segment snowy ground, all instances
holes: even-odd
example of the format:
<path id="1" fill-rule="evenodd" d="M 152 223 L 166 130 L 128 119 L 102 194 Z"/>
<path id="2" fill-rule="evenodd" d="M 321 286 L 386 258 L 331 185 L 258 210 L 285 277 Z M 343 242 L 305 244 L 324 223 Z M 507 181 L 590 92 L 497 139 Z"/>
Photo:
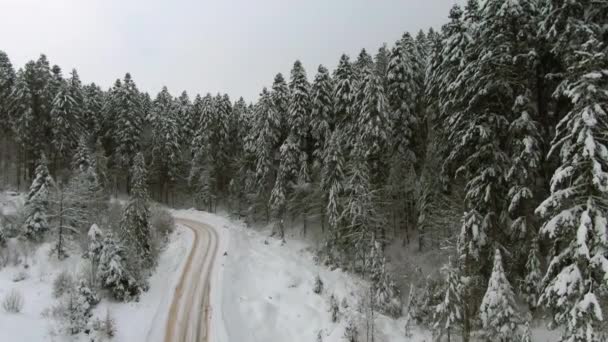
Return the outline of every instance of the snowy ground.
<path id="1" fill-rule="evenodd" d="M 44 243 L 35 250 L 14 239 L 10 239 L 6 250 L 19 251 L 18 258 L 22 262 L 18 265 L 10 264 L 0 270 L 0 300 L 14 288 L 23 295 L 24 305 L 21 313 L 11 314 L 0 308 L 0 340 L 5 341 L 4 337 L 11 336 L 10 341 L 74 341 L 70 338 L 53 334 L 54 321 L 48 317 L 49 309 L 59 303 L 52 293 L 52 284 L 57 275 L 66 270 L 77 275 L 87 262 L 74 252 L 69 258 L 60 261 L 48 255 L 52 244 Z M 179 226 L 172 235 L 166 248 L 161 254 L 158 267 L 150 279 L 150 290 L 142 295 L 139 302 L 127 303 L 110 302 L 106 298 L 94 309 L 94 316 L 104 318 L 108 309 L 116 322 L 117 333 L 114 342 L 152 341 L 151 336 L 163 336 L 166 317 L 174 288 L 182 269 L 186 256 L 192 245 L 193 235 L 191 231 Z M 4 214 L 11 213 L 20 205 L 20 196 L 7 196 L 3 194 L 0 204 Z M 18 199 L 16 203 L 13 198 Z"/>
<path id="2" fill-rule="evenodd" d="M 349 320 L 358 322 L 361 340 L 365 340 L 364 318 L 360 311 L 359 298 L 368 285 L 361 279 L 338 270 L 331 270 L 314 264 L 311 244 L 300 240 L 292 235 L 284 246 L 275 238 L 269 238 L 270 231 L 266 229 L 247 229 L 242 224 L 217 215 L 191 210 L 173 210 L 175 217 L 196 220 L 215 227 L 220 236 L 219 255 L 213 268 L 210 302 L 212 307 L 210 332 L 213 342 L 305 342 L 316 341 L 319 331 L 324 342 L 343 341 L 344 328 Z M 18 266 L 10 265 L 0 270 L 0 300 L 13 289 L 19 290 L 26 300 L 23 310 L 20 314 L 9 314 L 0 308 L 0 340 L 7 336 L 17 337 L 21 341 L 68 341 L 69 339 L 50 334 L 53 322 L 43 314 L 58 301 L 52 296 L 52 282 L 64 269 L 76 273 L 86 261 L 75 255 L 60 262 L 48 256 L 51 245 L 43 244 L 40 248 L 20 256 L 23 262 Z M 103 318 L 108 309 L 118 325 L 115 342 L 162 341 L 172 296 L 193 242 L 193 232 L 183 227 L 179 227 L 171 236 L 168 246 L 161 254 L 158 267 L 150 280 L 150 290 L 143 294 L 138 303 L 117 303 L 104 300 L 94 310 L 95 316 Z M 405 319 L 394 320 L 384 316 L 377 316 L 375 320 L 376 341 L 431 341 L 431 333 L 413 329 L 411 338 L 404 337 Z M 22 203 L 22 196 L 0 193 L 0 209 L 5 214 L 14 212 Z M 542 325 L 534 329 L 534 341 L 541 342 L 558 340 L 557 332 L 548 332 Z M 338 299 L 341 311 L 338 323 L 331 323 L 328 300 L 332 294 Z M 314 281 L 317 274 L 324 281 L 324 290 L 320 295 L 313 293 Z M 24 246 L 15 246 L 18 242 L 10 240 L 11 248 L 22 251 Z M 342 307 L 343 299 L 349 307 Z M 16 282 L 19 277 L 26 278 Z"/>
<path id="3" fill-rule="evenodd" d="M 222 318 L 227 329 L 227 340 L 215 340 L 230 342 L 244 341 L 253 342 L 303 342 L 315 341 L 320 330 L 324 342 L 343 341 L 344 328 L 350 318 L 360 323 L 364 318 L 358 311 L 359 294 L 366 288 L 366 283 L 357 278 L 338 270 L 332 271 L 314 264 L 311 246 L 305 242 L 289 239 L 284 246 L 276 239 L 268 238 L 270 231 L 266 230 L 258 231 L 246 228 L 242 225 L 211 214 L 204 214 L 201 218 L 205 223 L 220 225 L 230 233 L 230 240 L 227 249 L 227 255 L 222 257 L 223 277 L 221 303 L 223 314 Z M 376 319 L 376 341 L 404 341 L 404 319 L 395 320 L 379 315 Z M 338 323 L 332 323 L 329 311 L 329 298 L 333 294 L 340 304 L 345 298 L 349 308 L 342 308 Z M 414 329 L 412 337 L 406 341 L 430 341 L 430 334 L 418 332 Z M 313 293 L 314 281 L 319 274 L 324 283 L 324 291 L 320 295 Z"/>

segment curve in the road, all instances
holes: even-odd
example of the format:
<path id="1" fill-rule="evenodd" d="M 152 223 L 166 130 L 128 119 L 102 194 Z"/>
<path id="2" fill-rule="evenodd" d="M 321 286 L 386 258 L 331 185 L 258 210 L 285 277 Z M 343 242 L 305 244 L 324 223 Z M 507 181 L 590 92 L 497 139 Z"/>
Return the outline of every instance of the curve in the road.
<path id="1" fill-rule="evenodd" d="M 177 218 L 177 223 L 193 231 L 194 235 L 194 241 L 185 266 L 174 294 L 166 324 L 165 337 L 164 342 L 208 342 L 209 321 L 211 312 L 209 304 L 210 286 L 211 276 L 215 259 L 218 251 L 218 235 L 214 228 L 200 222 Z"/>

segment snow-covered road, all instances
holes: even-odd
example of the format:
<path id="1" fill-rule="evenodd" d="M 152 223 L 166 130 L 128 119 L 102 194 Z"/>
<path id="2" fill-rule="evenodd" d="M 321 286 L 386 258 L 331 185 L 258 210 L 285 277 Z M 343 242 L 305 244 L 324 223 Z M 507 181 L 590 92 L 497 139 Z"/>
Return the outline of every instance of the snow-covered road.
<path id="1" fill-rule="evenodd" d="M 218 252 L 219 236 L 215 228 L 201 222 L 188 219 L 176 218 L 177 223 L 190 229 L 194 234 L 194 242 L 185 267 L 175 291 L 166 324 L 165 337 L 166 342 L 195 342 L 209 341 L 210 318 L 211 318 L 210 292 L 213 276 L 214 265 Z"/>

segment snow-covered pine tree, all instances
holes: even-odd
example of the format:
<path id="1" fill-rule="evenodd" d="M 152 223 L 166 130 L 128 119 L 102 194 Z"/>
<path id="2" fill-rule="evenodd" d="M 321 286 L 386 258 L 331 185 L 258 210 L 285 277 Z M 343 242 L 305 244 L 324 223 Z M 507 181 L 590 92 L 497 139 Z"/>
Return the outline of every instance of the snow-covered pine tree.
<path id="1" fill-rule="evenodd" d="M 505 243 L 506 238 L 500 219 L 504 212 L 503 200 L 507 193 L 507 185 L 504 178 L 509 165 L 509 158 L 505 148 L 509 123 L 513 116 L 512 107 L 517 96 L 527 89 L 529 75 L 520 72 L 519 65 L 513 62 L 517 57 L 535 53 L 527 39 L 534 30 L 533 11 L 529 2 L 506 2 L 499 0 L 489 0 L 484 4 L 481 20 L 471 33 L 476 43 L 468 45 L 464 58 L 468 62 L 455 80 L 448 87 L 456 90 L 451 94 L 449 107 L 455 109 L 450 120 L 449 141 L 457 142 L 446 160 L 446 165 L 456 176 L 463 176 L 465 180 L 465 213 L 458 245 L 462 268 L 467 276 L 478 276 L 489 269 L 491 252 L 486 248 L 489 242 Z M 499 36 L 495 32 L 505 32 Z"/>
<path id="2" fill-rule="evenodd" d="M 367 52 L 365 48 L 363 48 L 357 57 L 357 60 L 353 64 L 354 76 L 358 83 L 363 81 L 365 77 L 365 70 L 370 69 L 374 69 L 374 62 L 371 56 Z"/>
<path id="3" fill-rule="evenodd" d="M 149 220 L 150 212 L 149 214 L 147 183 L 147 172 L 143 153 L 139 152 L 135 157 L 133 166 L 131 170 L 132 178 L 132 190 L 130 199 L 124 210 L 120 225 L 121 235 L 121 239 L 130 252 L 130 256 L 136 260 L 128 260 L 138 267 L 151 267 L 155 261 L 152 252 Z"/>
<path id="4" fill-rule="evenodd" d="M 273 212 L 273 216 L 277 221 L 273 230 L 273 235 L 278 234 L 278 238 L 284 240 L 284 222 L 287 209 L 287 201 L 291 184 L 295 181 L 298 174 L 298 166 L 299 160 L 298 158 L 301 153 L 298 144 L 298 139 L 294 134 L 290 134 L 281 147 L 280 154 L 280 164 L 275 183 L 270 196 L 270 206 Z"/>
<path id="5" fill-rule="evenodd" d="M 391 140 L 394 141 L 393 147 L 399 154 L 400 158 L 409 158 L 409 160 L 414 160 L 413 149 L 413 133 L 417 122 L 415 110 L 415 102 L 418 91 L 417 84 L 415 83 L 414 62 L 413 57 L 408 49 L 412 44 L 412 37 L 406 32 L 401 39 L 397 41 L 390 54 L 389 58 L 386 95 L 387 103 L 390 107 L 390 121 L 393 126 L 391 130 L 393 133 Z"/>
<path id="6" fill-rule="evenodd" d="M 77 172 L 86 170 L 94 165 L 92 158 L 92 153 L 89 147 L 89 143 L 86 135 L 81 135 L 78 141 L 75 151 L 74 155 L 72 157 L 72 169 Z"/>
<path id="7" fill-rule="evenodd" d="M 288 116 L 287 123 L 290 128 L 290 134 L 294 140 L 293 143 L 297 144 L 299 150 L 298 157 L 298 172 L 306 169 L 302 163 L 308 163 L 311 147 L 309 143 L 310 137 L 311 109 L 310 88 L 302 62 L 298 61 L 295 62 L 291 72 L 291 78 L 289 86 L 290 92 L 290 96 L 288 104 Z M 299 175 L 299 178 L 308 179 L 311 175 Z"/>
<path id="8" fill-rule="evenodd" d="M 321 173 L 321 189 L 326 195 L 324 204 L 329 226 L 328 237 L 326 240 L 328 257 L 327 263 L 334 263 L 337 245 L 340 238 L 340 220 L 342 213 L 341 198 L 344 187 L 345 178 L 344 171 L 345 162 L 341 144 L 340 130 L 337 127 L 332 133 L 330 138 L 326 142 L 324 149 L 323 161 Z"/>
<path id="9" fill-rule="evenodd" d="M 122 83 L 115 83 L 118 87 L 111 92 L 111 106 L 110 110 L 114 112 L 115 117 L 113 122 L 114 126 L 111 135 L 115 142 L 116 146 L 114 153 L 115 161 L 119 163 L 123 169 L 131 169 L 135 155 L 141 150 L 140 143 L 141 133 L 143 128 L 144 112 L 139 91 L 136 86 L 129 73 L 127 73 Z M 129 178 L 127 184 L 127 188 L 130 192 L 131 182 Z"/>
<path id="10" fill-rule="evenodd" d="M 521 292 L 526 300 L 530 309 L 533 310 L 537 307 L 540 292 L 541 280 L 542 280 L 541 267 L 539 257 L 538 243 L 535 238 L 530 245 L 530 249 L 527 251 L 528 257 L 525 267 L 525 276 L 521 288 Z"/>
<path id="11" fill-rule="evenodd" d="M 355 143 L 353 147 L 353 154 L 364 157 L 369 164 L 370 170 L 370 174 L 377 178 L 371 180 L 375 186 L 385 177 L 381 176 L 385 170 L 385 154 L 389 144 L 391 132 L 389 107 L 384 92 L 381 81 L 371 68 L 367 68 L 364 72 L 364 77 L 357 95 L 357 106 L 359 110 L 356 125 L 356 130 L 350 132 L 355 134 Z"/>
<path id="12" fill-rule="evenodd" d="M 372 301 L 371 305 L 377 308 L 379 312 L 396 318 L 400 316 L 402 312 L 402 306 L 399 289 L 394 282 L 389 272 L 386 268 L 386 260 L 383 253 L 381 243 L 377 241 L 372 235 L 370 252 L 367 258 L 367 266 L 372 284 Z"/>
<path id="13" fill-rule="evenodd" d="M 185 146 L 189 145 L 194 134 L 197 122 L 192 109 L 192 104 L 189 97 L 187 92 L 183 91 L 178 98 L 175 99 L 175 114 L 174 116 L 179 128 L 180 145 Z"/>
<path id="14" fill-rule="evenodd" d="M 83 129 L 90 135 L 93 142 L 100 138 L 104 127 L 103 116 L 103 107 L 105 100 L 105 93 L 99 86 L 94 83 L 83 86 L 83 100 L 82 123 Z"/>
<path id="15" fill-rule="evenodd" d="M 62 81 L 57 94 L 53 100 L 51 112 L 51 124 L 53 136 L 52 145 L 56 153 L 54 161 L 54 168 L 62 168 L 65 159 L 71 155 L 78 142 L 77 132 L 79 131 L 77 116 L 82 109 L 73 97 L 71 86 L 67 81 Z"/>
<path id="16" fill-rule="evenodd" d="M 184 113 L 179 114 L 179 108 L 166 87 L 163 87 L 161 91 L 157 96 L 153 103 L 153 108 L 149 119 L 152 126 L 152 164 L 158 176 L 159 192 L 159 197 L 162 202 L 169 203 L 169 194 L 171 185 L 175 182 L 179 174 L 181 160 L 181 141 L 180 130 L 185 128 L 178 123 L 179 115 L 184 115 Z"/>
<path id="17" fill-rule="evenodd" d="M 97 224 L 92 224 L 87 234 L 88 244 L 85 256 L 91 264 L 91 279 L 89 279 L 89 283 L 93 285 L 93 287 L 97 286 L 98 282 L 97 273 L 99 266 L 102 251 L 103 247 L 103 233 Z"/>
<path id="18" fill-rule="evenodd" d="M 110 291 L 111 295 L 117 300 L 126 301 L 136 299 L 141 291 L 134 276 L 133 277 L 126 263 L 126 254 L 122 245 L 113 236 L 111 232 L 107 232 L 103 240 L 99 263 L 98 276 L 101 287 Z"/>
<path id="19" fill-rule="evenodd" d="M 496 248 L 494 259 L 494 264 L 491 276 L 479 310 L 483 330 L 482 333 L 488 340 L 504 342 L 517 341 L 517 337 L 514 333 L 517 329 L 518 318 L 517 308 L 513 291 L 504 271 L 500 250 Z"/>
<path id="20" fill-rule="evenodd" d="M 354 271 L 358 269 L 366 263 L 365 254 L 371 240 L 382 223 L 377 211 L 375 199 L 376 194 L 372 189 L 367 161 L 364 155 L 354 154 L 349 162 L 349 171 L 347 175 L 347 181 L 345 185 L 343 213 L 341 215 L 345 221 L 339 235 L 338 245 L 336 246 L 344 259 L 350 262 L 350 269 Z"/>
<path id="21" fill-rule="evenodd" d="M 335 116 L 335 126 L 340 128 L 342 132 L 349 132 L 354 120 L 353 105 L 355 98 L 355 80 L 351 63 L 349 58 L 347 55 L 343 54 L 340 59 L 338 66 L 334 71 L 333 80 L 334 78 L 334 88 L 333 95 Z M 348 147 L 345 151 L 349 151 Z"/>
<path id="22" fill-rule="evenodd" d="M 311 108 L 311 120 L 310 124 L 314 143 L 314 147 L 313 156 L 316 160 L 321 161 L 326 143 L 335 127 L 332 95 L 334 86 L 328 70 L 323 65 L 319 65 L 318 72 L 312 85 L 311 90 L 312 107 Z"/>
<path id="23" fill-rule="evenodd" d="M 462 316 L 463 300 L 461 283 L 457 269 L 450 260 L 443 268 L 446 277 L 445 282 L 445 292 L 441 303 L 435 307 L 435 310 L 433 318 L 433 329 L 437 330 L 438 336 L 442 336 L 444 333 L 447 334 L 448 342 L 451 340 L 451 333 L 461 324 Z"/>
<path id="24" fill-rule="evenodd" d="M 43 154 L 36 168 L 35 177 L 30 187 L 24 207 L 25 217 L 22 234 L 29 240 L 40 241 L 45 233 L 49 230 L 48 215 L 50 193 L 55 185 L 53 180 L 48 171 L 46 159 Z"/>
<path id="25" fill-rule="evenodd" d="M 515 115 L 520 115 L 510 124 L 509 133 L 512 147 L 511 152 L 512 156 L 511 167 L 507 173 L 506 178 L 510 185 L 508 196 L 510 202 L 508 210 L 513 220 L 511 227 L 513 237 L 517 242 L 530 241 L 536 236 L 536 230 L 533 224 L 532 200 L 537 171 L 540 166 L 541 157 L 540 136 L 537 124 L 534 120 L 534 109 L 530 99 L 531 93 L 527 92 L 516 98 L 513 110 Z M 525 256 L 525 249 L 520 249 Z"/>
<path id="26" fill-rule="evenodd" d="M 270 95 L 273 108 L 273 112 L 277 117 L 279 124 L 277 128 L 280 133 L 278 140 L 278 145 L 273 147 L 278 151 L 281 145 L 288 135 L 290 128 L 287 123 L 289 115 L 289 111 L 290 89 L 282 74 L 278 73 L 274 79 Z"/>
<path id="27" fill-rule="evenodd" d="M 386 43 L 384 43 L 378 50 L 374 58 L 375 71 L 377 75 L 380 79 L 385 90 L 388 89 L 388 73 L 389 55 L 389 51 Z"/>
<path id="28" fill-rule="evenodd" d="M 606 85 L 608 81 L 605 30 L 605 15 L 608 3 L 587 1 L 577 2 L 556 1 L 551 4 L 554 10 L 548 20 L 554 19 L 549 32 L 563 30 L 560 36 L 553 37 L 558 45 L 564 42 L 564 62 L 569 65 L 565 80 L 556 91 L 564 93 L 572 102 L 572 108 L 557 126 L 550 153 L 559 157 L 560 165 L 555 171 L 551 180 L 550 195 L 535 211 L 545 220 L 540 232 L 553 246 L 553 256 L 543 281 L 544 288 L 538 303 L 552 309 L 554 322 L 565 327 L 562 341 L 600 341 L 603 313 L 598 297 L 606 288 L 608 276 L 608 259 L 605 254 L 608 248 L 606 208 L 608 204 L 606 197 L 608 190 L 608 150 L 604 136 L 608 126 L 608 95 Z"/>
<path id="29" fill-rule="evenodd" d="M 23 70 L 19 70 L 16 75 L 15 85 L 10 96 L 11 102 L 11 116 L 10 120 L 12 131 L 16 141 L 21 148 L 28 150 L 36 144 L 36 118 L 32 106 L 33 97 L 26 79 Z M 21 173 L 22 165 L 18 165 L 17 170 L 17 186 L 20 187 L 22 177 Z"/>
<path id="30" fill-rule="evenodd" d="M 11 96 L 16 79 L 16 73 L 7 55 L 4 51 L 0 50 L 0 133 L 2 136 L 0 143 L 6 146 L 11 138 L 12 141 L 14 134 L 12 130 L 11 103 L 12 99 Z M 9 169 L 11 158 L 10 154 L 3 147 L 0 151 L 0 171 L 3 175 L 2 176 L 4 184 L 8 184 L 9 180 Z"/>
<path id="31" fill-rule="evenodd" d="M 275 146 L 280 145 L 281 129 L 281 122 L 279 114 L 276 111 L 270 94 L 265 87 L 260 94 L 260 97 L 254 107 L 252 119 L 252 129 L 249 133 L 247 139 L 245 149 L 252 157 L 255 163 L 253 172 L 255 180 L 250 182 L 256 189 L 257 204 L 263 207 L 268 222 L 270 218 L 270 203 L 269 199 L 275 182 Z"/>

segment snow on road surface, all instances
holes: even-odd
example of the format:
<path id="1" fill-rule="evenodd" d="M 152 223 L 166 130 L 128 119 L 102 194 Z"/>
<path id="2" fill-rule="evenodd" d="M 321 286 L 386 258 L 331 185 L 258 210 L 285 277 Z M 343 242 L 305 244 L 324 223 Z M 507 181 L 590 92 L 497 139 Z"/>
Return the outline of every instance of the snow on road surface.
<path id="1" fill-rule="evenodd" d="M 187 262 L 186 268 L 181 280 L 174 294 L 174 302 L 168 317 L 165 333 L 165 341 L 198 341 L 228 342 L 228 340 L 222 313 L 222 277 L 223 273 L 221 259 L 229 240 L 228 227 L 229 221 L 221 217 L 207 213 L 194 210 L 174 210 L 173 213 L 178 223 L 186 226 L 199 236 L 199 244 L 195 243 Z"/>
<path id="2" fill-rule="evenodd" d="M 196 342 L 209 340 L 208 332 L 210 313 L 209 297 L 210 289 L 210 276 L 213 271 L 214 262 L 218 252 L 217 247 L 218 235 L 212 227 L 193 220 L 177 219 L 178 223 L 192 230 L 195 236 L 194 245 L 189 254 L 187 262 L 179 283 L 175 290 L 172 303 L 166 323 L 165 342 L 180 341 Z"/>

